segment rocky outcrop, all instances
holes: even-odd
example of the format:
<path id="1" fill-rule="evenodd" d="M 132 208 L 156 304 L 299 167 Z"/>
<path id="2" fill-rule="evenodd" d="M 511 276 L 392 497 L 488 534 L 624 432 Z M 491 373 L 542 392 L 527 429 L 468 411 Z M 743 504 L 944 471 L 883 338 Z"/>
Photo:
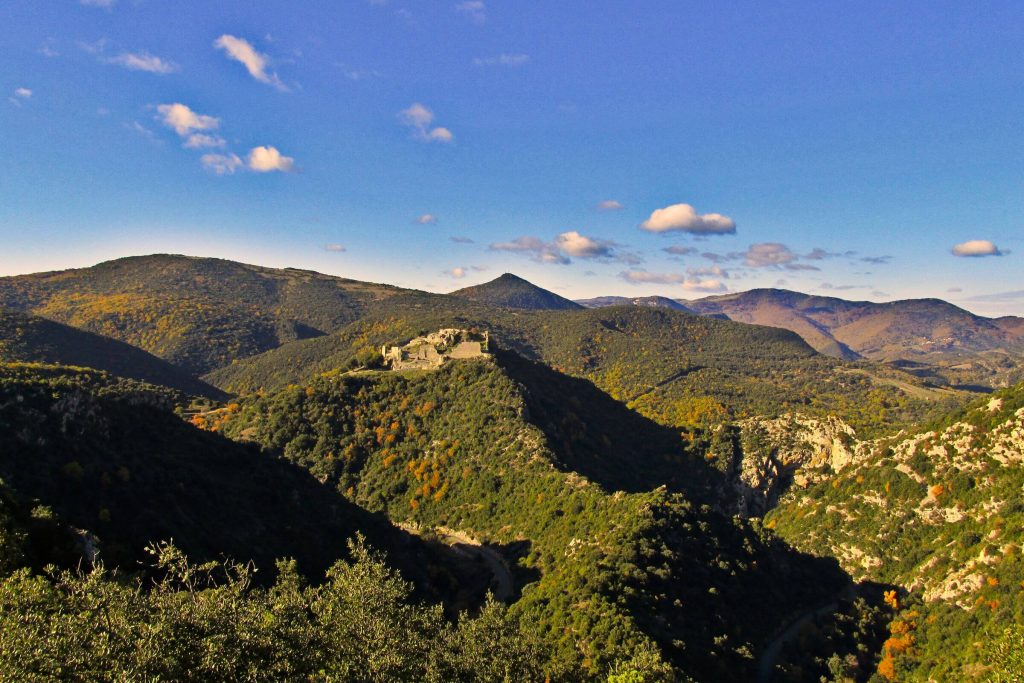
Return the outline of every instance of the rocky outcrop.
<path id="1" fill-rule="evenodd" d="M 780 496 L 792 487 L 805 488 L 841 471 L 868 452 L 866 444 L 858 440 L 852 427 L 836 417 L 821 419 L 789 414 L 775 418 L 752 418 L 739 422 L 734 429 L 732 460 L 727 471 L 729 489 L 726 493 L 725 507 L 735 514 L 747 517 L 761 516 L 776 505 Z"/>

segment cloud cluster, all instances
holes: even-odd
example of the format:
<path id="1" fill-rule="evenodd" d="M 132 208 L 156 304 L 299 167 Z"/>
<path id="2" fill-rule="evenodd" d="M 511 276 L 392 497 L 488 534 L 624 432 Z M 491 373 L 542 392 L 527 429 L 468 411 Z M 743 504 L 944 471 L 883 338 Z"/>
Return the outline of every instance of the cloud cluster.
<path id="1" fill-rule="evenodd" d="M 435 116 L 429 108 L 419 103 L 413 103 L 411 106 L 399 113 L 399 119 L 403 124 L 412 129 L 414 139 L 426 142 L 450 143 L 455 139 L 449 128 L 441 127 L 432 127 Z"/>
<path id="2" fill-rule="evenodd" d="M 276 171 L 287 172 L 294 170 L 294 159 L 283 155 L 273 146 L 258 146 L 251 149 L 245 160 L 233 153 L 223 154 L 210 153 L 202 156 L 201 161 L 204 168 L 219 175 L 230 175 L 239 170 L 249 170 L 254 172 L 263 173 Z"/>
<path id="3" fill-rule="evenodd" d="M 267 56 L 257 51 L 253 45 L 246 40 L 229 34 L 223 34 L 212 43 L 217 48 L 223 50 L 230 59 L 240 62 L 255 80 L 272 86 L 283 92 L 288 92 L 288 89 L 275 73 L 268 71 L 270 61 Z"/>
<path id="4" fill-rule="evenodd" d="M 179 66 L 173 62 L 166 60 L 143 51 L 134 53 L 128 52 L 123 52 L 115 57 L 104 60 L 106 63 L 118 65 L 130 70 L 141 71 L 159 74 L 169 74 L 179 70 Z"/>
<path id="5" fill-rule="evenodd" d="M 698 235 L 712 235 L 735 234 L 736 230 L 736 224 L 731 218 L 717 213 L 699 214 L 690 204 L 681 203 L 654 210 L 646 221 L 640 224 L 641 228 L 650 232 L 658 233 L 681 232 Z"/>
<path id="6" fill-rule="evenodd" d="M 185 140 L 183 146 L 191 149 L 222 148 L 227 144 L 223 138 L 210 132 L 220 129 L 220 118 L 197 113 L 183 103 L 163 104 L 157 106 L 158 118 L 165 126 L 174 130 L 177 135 Z M 200 158 L 201 166 L 218 175 L 230 175 L 239 170 L 245 169 L 257 172 L 270 172 L 274 171 L 287 172 L 294 170 L 294 158 L 282 155 L 274 146 L 257 146 L 250 150 L 245 160 L 233 153 L 207 153 Z"/>
<path id="7" fill-rule="evenodd" d="M 1002 251 L 992 242 L 988 240 L 970 240 L 965 242 L 957 244 L 951 249 L 951 253 L 955 256 L 960 257 L 976 257 L 1003 256 L 1006 252 Z"/>
<path id="8" fill-rule="evenodd" d="M 489 250 L 522 254 L 539 263 L 567 265 L 572 262 L 572 258 L 610 262 L 615 261 L 632 264 L 642 262 L 636 254 L 621 251 L 615 242 L 586 236 L 578 231 L 568 231 L 559 234 L 551 242 L 532 236 L 521 236 L 507 242 L 491 243 Z"/>

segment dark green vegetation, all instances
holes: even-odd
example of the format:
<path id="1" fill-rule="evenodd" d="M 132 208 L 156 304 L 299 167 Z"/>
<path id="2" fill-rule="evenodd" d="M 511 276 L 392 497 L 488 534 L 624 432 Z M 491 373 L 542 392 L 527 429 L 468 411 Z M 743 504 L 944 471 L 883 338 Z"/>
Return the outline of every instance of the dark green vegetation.
<path id="1" fill-rule="evenodd" d="M 986 672 L 988 642 L 1009 625 L 1024 626 L 1024 501 L 1024 384 L 1000 392 L 909 435 L 877 442 L 870 457 L 844 470 L 834 479 L 792 496 L 767 516 L 768 523 L 801 549 L 837 557 L 850 574 L 898 586 L 899 615 L 891 624 L 880 669 L 891 680 L 981 680 Z"/>
<path id="2" fill-rule="evenodd" d="M 702 314 L 725 315 L 736 321 L 780 327 L 796 332 L 818 351 L 833 356 L 851 359 L 861 358 L 890 362 L 929 379 L 953 385 L 984 385 L 997 388 L 1024 379 L 1024 320 L 1013 317 L 986 319 L 939 299 L 905 300 L 885 303 L 859 302 L 774 289 L 758 289 L 741 293 L 716 296 L 684 303 Z"/>
<path id="3" fill-rule="evenodd" d="M 0 306 L 29 312 L 132 344 L 197 375 L 292 340 L 318 336 L 337 329 L 359 317 L 370 303 L 403 290 L 394 287 L 353 281 L 295 269 L 270 269 L 217 259 L 162 255 L 122 258 L 83 269 L 0 278 Z"/>
<path id="4" fill-rule="evenodd" d="M 92 368 L 105 371 L 117 376 L 172 388 L 188 394 L 219 399 L 226 398 L 226 394 L 192 376 L 175 366 L 133 346 L 113 339 L 81 330 L 33 315 L 0 308 L 0 362 L 33 362 Z"/>
<path id="5" fill-rule="evenodd" d="M 495 307 L 503 308 L 533 310 L 572 310 L 580 308 L 579 304 L 554 294 L 510 273 L 505 273 L 494 280 L 483 284 L 454 291 L 451 295 Z"/>
<path id="6" fill-rule="evenodd" d="M 365 508 L 408 523 L 465 530 L 495 547 L 508 548 L 516 574 L 529 580 L 512 611 L 556 649 L 557 663 L 595 676 L 655 643 L 673 665 L 703 680 L 751 673 L 756 648 L 777 624 L 777 617 L 830 594 L 846 582 L 833 565 L 792 554 L 757 525 L 726 518 L 671 489 L 703 490 L 710 475 L 686 449 L 684 440 L 636 416 L 622 424 L 607 420 L 628 412 L 588 393 L 563 395 L 552 371 L 512 357 L 450 364 L 437 371 L 350 376 L 332 375 L 270 395 L 244 400 L 222 428 L 229 437 L 250 439 L 300 465 Z M 629 440 L 612 432 L 631 424 L 636 431 Z M 616 479 L 639 493 L 614 492 Z"/>
<path id="7" fill-rule="evenodd" d="M 952 366 L 930 367 L 931 355 L 896 365 L 823 357 L 794 332 L 690 313 L 651 299 L 588 310 L 511 276 L 449 295 L 427 294 L 290 270 L 272 270 L 211 259 L 154 256 L 111 262 L 89 269 L 0 280 L 0 402 L 0 680 L 610 680 L 980 680 L 991 673 L 1012 680 L 1024 609 L 1021 563 L 1024 389 L 1000 392 L 957 412 L 970 394 L 942 387 Z M 448 327 L 490 332 L 492 358 L 451 361 L 434 371 L 379 371 L 380 348 Z M 814 478 L 788 490 L 764 520 L 734 518 L 740 485 L 771 487 L 783 462 L 812 463 Z M 925 315 L 878 327 L 888 351 L 924 332 Z M 844 469 L 835 475 L 814 444 L 831 443 L 842 436 Z M 952 329 L 949 354 L 960 353 L 976 333 Z M 748 416 L 767 426 L 753 445 L 748 424 L 730 424 Z M 775 440 L 787 424 L 803 425 L 788 447 Z M 975 353 L 1011 355 L 1010 341 Z M 1009 319 L 995 322 L 1010 338 L 1021 330 Z M 218 403 L 210 384 L 235 395 Z M 486 601 L 488 587 L 507 605 Z M 855 426 L 862 443 L 834 415 Z"/>
<path id="8" fill-rule="evenodd" d="M 662 424 L 674 427 L 708 425 L 724 419 L 798 411 L 814 415 L 840 415 L 858 429 L 871 434 L 914 423 L 927 415 L 940 414 L 963 399 L 955 392 L 929 388 L 916 378 L 896 369 L 864 364 L 853 365 L 819 355 L 793 333 L 775 328 L 746 325 L 659 308 L 625 306 L 573 311 L 511 311 L 458 302 L 441 295 L 411 294 L 390 298 L 376 311 L 333 335 L 291 344 L 204 376 L 208 382 L 233 393 L 276 389 L 334 369 L 353 366 L 356 355 L 442 327 L 487 328 L 495 345 L 545 363 L 561 372 L 587 379 L 619 401 Z"/>

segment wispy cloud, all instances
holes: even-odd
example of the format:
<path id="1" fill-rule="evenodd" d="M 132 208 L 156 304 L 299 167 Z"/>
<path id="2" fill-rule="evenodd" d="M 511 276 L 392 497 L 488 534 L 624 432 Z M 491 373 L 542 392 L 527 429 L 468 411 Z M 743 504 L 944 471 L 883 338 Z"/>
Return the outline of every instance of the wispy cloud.
<path id="1" fill-rule="evenodd" d="M 458 12 L 466 16 L 475 23 L 480 24 L 486 22 L 486 8 L 485 3 L 481 0 L 466 0 L 456 4 L 454 9 Z"/>
<path id="2" fill-rule="evenodd" d="M 449 270 L 445 271 L 444 270 L 444 274 L 456 279 L 460 279 L 464 278 L 467 273 L 467 269 L 464 267 L 454 267 Z"/>
<path id="3" fill-rule="evenodd" d="M 22 103 L 32 98 L 34 92 L 30 89 L 25 87 L 18 87 L 13 91 L 12 95 L 8 98 L 10 102 L 20 107 Z"/>
<path id="4" fill-rule="evenodd" d="M 451 242 L 459 244 L 472 244 L 476 242 L 469 237 L 459 236 L 453 236 L 449 238 Z"/>
<path id="5" fill-rule="evenodd" d="M 699 214 L 690 204 L 680 203 L 654 210 L 646 221 L 640 224 L 641 229 L 656 233 L 683 232 L 698 235 L 711 235 L 736 234 L 736 225 L 732 218 L 716 213 Z"/>
<path id="6" fill-rule="evenodd" d="M 528 55 L 520 53 L 502 53 L 498 55 L 486 57 L 477 57 L 473 59 L 473 65 L 480 67 L 497 66 L 513 68 L 522 66 L 528 63 L 531 59 Z"/>
<path id="7" fill-rule="evenodd" d="M 192 149 L 215 148 L 223 148 L 226 144 L 226 142 L 221 136 L 198 133 L 193 133 L 187 137 L 183 147 Z"/>
<path id="8" fill-rule="evenodd" d="M 973 296 L 966 299 L 964 301 L 975 302 L 986 302 L 1011 303 L 1024 302 L 1024 290 L 1009 291 Z"/>
<path id="9" fill-rule="evenodd" d="M 130 70 L 141 71 L 159 74 L 168 74 L 178 71 L 180 67 L 174 63 L 143 51 L 134 53 L 124 52 L 115 57 L 103 60 L 107 63 L 118 65 Z"/>
<path id="10" fill-rule="evenodd" d="M 106 9 L 111 9 L 116 4 L 116 0 L 79 0 L 79 4 L 89 7 L 94 7 Z"/>
<path id="11" fill-rule="evenodd" d="M 616 261 L 634 265 L 643 261 L 639 256 L 631 252 L 622 251 L 619 244 L 612 241 L 587 236 L 577 231 L 566 231 L 558 235 L 550 242 L 534 236 L 521 236 L 507 242 L 492 243 L 488 248 L 493 251 L 502 251 L 522 254 L 539 263 L 568 265 L 574 258 L 611 262 Z"/>
<path id="12" fill-rule="evenodd" d="M 200 162 L 204 168 L 218 175 L 230 175 L 235 173 L 239 169 L 244 168 L 245 164 L 241 158 L 234 154 L 220 154 L 210 153 L 202 156 Z"/>
<path id="13" fill-rule="evenodd" d="M 616 200 L 609 199 L 601 201 L 597 204 L 597 209 L 600 211 L 616 211 L 621 210 L 624 208 L 623 204 Z"/>
<path id="14" fill-rule="evenodd" d="M 1001 256 L 1008 252 L 1001 251 L 993 242 L 986 240 L 970 240 L 956 245 L 951 249 L 951 253 L 955 256 L 962 257 L 978 257 Z"/>
<path id="15" fill-rule="evenodd" d="M 455 138 L 451 131 L 444 127 L 432 127 L 435 117 L 433 112 L 425 106 L 419 103 L 413 103 L 411 106 L 399 113 L 399 120 L 406 126 L 412 129 L 414 139 L 425 142 L 451 143 Z"/>
<path id="16" fill-rule="evenodd" d="M 324 244 L 323 249 L 328 252 L 341 253 L 347 251 L 346 247 L 341 244 L 335 243 Z"/>
<path id="17" fill-rule="evenodd" d="M 423 214 L 414 219 L 414 224 L 425 225 L 436 224 L 438 220 L 436 216 L 432 214 L 426 213 L 428 214 Z"/>
<path id="18" fill-rule="evenodd" d="M 270 61 L 268 56 L 257 51 L 253 45 L 246 40 L 229 34 L 223 34 L 214 43 L 215 47 L 223 50 L 228 57 L 243 64 L 250 75 L 256 80 L 274 87 L 283 92 L 289 92 L 288 88 L 274 72 L 268 71 Z"/>
<path id="19" fill-rule="evenodd" d="M 678 285 L 687 291 L 696 292 L 722 292 L 728 288 L 718 279 L 674 273 L 655 273 L 639 270 L 620 272 L 619 277 L 630 284 L 655 284 Z"/>
<path id="20" fill-rule="evenodd" d="M 673 256 L 683 256 L 695 253 L 699 250 L 693 247 L 677 245 L 672 245 L 661 250 Z"/>

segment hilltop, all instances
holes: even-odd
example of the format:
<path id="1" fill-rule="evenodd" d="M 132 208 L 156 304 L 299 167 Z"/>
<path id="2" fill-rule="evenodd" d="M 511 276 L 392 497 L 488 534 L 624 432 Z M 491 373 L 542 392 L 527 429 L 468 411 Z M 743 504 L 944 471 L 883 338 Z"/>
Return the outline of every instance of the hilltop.
<path id="1" fill-rule="evenodd" d="M 451 292 L 451 296 L 459 297 L 494 307 L 529 310 L 572 310 L 582 308 L 579 304 L 546 290 L 510 273 L 506 273 L 486 283 L 461 289 Z"/>
<path id="2" fill-rule="evenodd" d="M 37 315 L 129 343 L 197 375 L 296 339 L 310 338 L 331 332 L 360 317 L 370 303 L 403 291 L 395 287 L 362 282 L 296 269 L 273 269 L 218 259 L 168 255 L 152 255 L 118 259 L 87 268 L 0 278 L 0 306 Z"/>

